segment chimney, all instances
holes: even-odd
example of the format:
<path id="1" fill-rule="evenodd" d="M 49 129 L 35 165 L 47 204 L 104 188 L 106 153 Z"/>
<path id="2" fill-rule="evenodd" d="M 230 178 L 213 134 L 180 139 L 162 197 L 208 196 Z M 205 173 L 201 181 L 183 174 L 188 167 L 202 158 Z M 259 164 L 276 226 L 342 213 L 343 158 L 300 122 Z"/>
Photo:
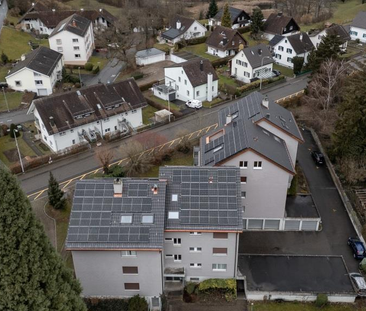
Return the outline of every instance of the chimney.
<path id="1" fill-rule="evenodd" d="M 176 23 L 176 29 L 180 29 L 181 27 L 181 22 L 178 20 Z"/>
<path id="2" fill-rule="evenodd" d="M 74 19 L 72 22 L 72 26 L 75 27 L 77 27 L 76 22 Z"/>
<path id="3" fill-rule="evenodd" d="M 210 102 L 212 101 L 213 95 L 213 89 L 212 91 L 213 85 L 213 77 L 212 73 L 208 73 L 207 78 L 207 101 Z"/>
<path id="4" fill-rule="evenodd" d="M 55 125 L 54 119 L 52 115 L 51 117 L 50 115 L 49 120 L 51 127 L 54 127 Z"/>
<path id="5" fill-rule="evenodd" d="M 300 38 L 299 36 L 301 42 L 303 39 L 303 33 L 300 33 Z"/>
<path id="6" fill-rule="evenodd" d="M 212 184 L 213 182 L 213 176 L 210 176 L 209 179 L 209 183 Z"/>
<path id="7" fill-rule="evenodd" d="M 21 57 L 21 61 L 24 61 L 26 58 L 25 54 L 22 54 Z"/>
<path id="8" fill-rule="evenodd" d="M 154 195 L 158 194 L 158 185 L 156 184 L 155 183 L 151 189 Z"/>
<path id="9" fill-rule="evenodd" d="M 201 60 L 200 63 L 200 70 L 203 71 L 203 60 Z"/>
<path id="10" fill-rule="evenodd" d="M 261 55 L 262 53 L 262 49 L 258 49 L 258 54 Z"/>
<path id="11" fill-rule="evenodd" d="M 54 13 L 56 11 L 53 7 L 52 12 Z"/>
<path id="12" fill-rule="evenodd" d="M 280 17 L 283 15 L 283 12 L 278 12 L 277 16 Z"/>
<path id="13" fill-rule="evenodd" d="M 114 178 L 113 185 L 114 193 L 114 197 L 122 197 L 122 193 L 123 185 L 122 180 L 120 178 L 116 178 L 115 180 Z"/>
<path id="14" fill-rule="evenodd" d="M 267 94 L 263 99 L 262 101 L 262 105 L 266 108 L 269 109 L 269 102 Z"/>
<path id="15" fill-rule="evenodd" d="M 226 117 L 226 124 L 224 125 L 226 125 L 232 122 L 232 115 L 230 114 L 229 113 Z"/>

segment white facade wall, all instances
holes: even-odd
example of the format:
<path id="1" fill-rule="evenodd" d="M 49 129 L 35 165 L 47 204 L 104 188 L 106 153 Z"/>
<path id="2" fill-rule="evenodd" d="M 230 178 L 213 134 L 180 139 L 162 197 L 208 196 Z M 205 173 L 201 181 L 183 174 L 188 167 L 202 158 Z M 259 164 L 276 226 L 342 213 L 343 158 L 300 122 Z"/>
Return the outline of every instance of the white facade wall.
<path id="1" fill-rule="evenodd" d="M 117 115 L 112 116 L 106 119 L 96 121 L 59 133 L 53 135 L 49 135 L 43 123 L 49 120 L 41 120 L 37 109 L 34 110 L 35 119 L 39 121 L 39 129 L 41 132 L 41 137 L 44 143 L 49 146 L 50 149 L 55 152 L 58 152 L 64 149 L 80 143 L 84 143 L 87 141 L 85 139 L 80 137 L 79 133 L 81 134 L 84 129 L 88 134 L 90 129 L 94 131 L 98 130 L 103 136 L 108 133 L 112 133 L 121 129 L 120 125 L 118 124 L 118 120 L 126 119 L 134 129 L 142 125 L 143 125 L 142 114 L 142 109 L 138 107 L 138 109 Z"/>
<path id="2" fill-rule="evenodd" d="M 321 32 L 314 36 L 309 36 L 309 37 L 315 48 L 316 49 L 317 49 L 324 36 L 326 36 L 327 35 L 325 29 L 321 31 Z"/>
<path id="3" fill-rule="evenodd" d="M 136 64 L 140 66 L 147 65 L 163 61 L 165 61 L 165 53 L 160 54 L 147 57 L 136 57 Z"/>
<path id="4" fill-rule="evenodd" d="M 365 43 L 366 41 L 366 29 L 364 29 L 356 27 L 351 26 L 350 29 L 350 34 L 351 40 L 355 40 L 359 39 L 360 41 Z"/>
<path id="5" fill-rule="evenodd" d="M 221 58 L 224 58 L 230 55 L 235 55 L 235 51 L 234 50 L 228 51 L 230 50 L 223 51 L 210 46 L 207 46 L 207 53 L 212 55 L 217 56 Z"/>
<path id="6" fill-rule="evenodd" d="M 65 30 L 60 32 L 49 38 L 50 48 L 58 52 L 63 54 L 64 58 L 64 63 L 67 65 L 84 65 L 88 60 L 92 54 L 94 47 L 94 42 L 93 27 L 91 22 L 88 30 L 84 36 L 82 37 L 72 33 Z M 78 42 L 73 42 L 73 39 L 78 40 Z M 79 55 L 80 57 L 76 56 Z"/>
<path id="7" fill-rule="evenodd" d="M 199 278 L 200 281 L 210 278 L 236 278 L 238 235 L 237 233 L 228 233 L 228 239 L 219 239 L 213 238 L 213 232 L 203 232 L 199 235 L 191 235 L 190 232 L 165 232 L 164 234 L 165 239 L 164 245 L 164 268 L 179 268 L 183 267 L 185 271 L 185 277 L 186 281 L 191 281 L 191 278 Z M 227 255 L 223 255 L 213 254 L 213 248 L 227 248 Z M 226 264 L 226 271 L 214 271 L 212 265 L 214 264 Z M 181 245 L 174 245 L 174 238 L 181 238 Z M 181 255 L 181 260 L 174 260 L 174 255 Z M 190 250 L 191 247 L 201 248 L 201 251 L 193 250 L 195 251 Z M 201 264 L 201 267 L 191 267 L 191 264 Z M 169 241 L 165 240 L 169 238 L 173 239 Z M 173 254 L 173 257 L 168 256 Z"/>
<path id="8" fill-rule="evenodd" d="M 231 75 L 235 75 L 237 80 L 241 81 L 245 83 L 250 83 L 250 80 L 263 74 L 264 75 L 268 74 L 269 76 L 272 72 L 273 68 L 273 63 L 272 63 L 262 66 L 255 68 L 253 68 L 247 59 L 244 53 L 240 52 L 232 59 L 231 66 Z"/>
<path id="9" fill-rule="evenodd" d="M 53 89 L 57 81 L 58 76 L 60 77 L 62 71 L 63 63 L 62 57 L 50 76 L 38 73 L 28 68 L 24 68 L 17 72 L 5 78 L 10 88 L 14 90 L 23 92 L 26 91 L 30 91 L 36 93 L 40 96 L 47 96 L 53 93 Z"/>
<path id="10" fill-rule="evenodd" d="M 51 34 L 54 29 L 55 28 L 49 28 L 44 25 L 41 20 L 37 18 L 38 19 L 27 20 L 23 20 L 21 24 L 21 29 L 25 31 L 25 32 L 38 31 L 39 31 L 40 34 L 49 35 Z"/>
<path id="11" fill-rule="evenodd" d="M 138 294 L 145 297 L 160 296 L 162 293 L 162 253 L 159 251 L 137 251 L 137 256 L 126 257 L 122 256 L 120 251 L 72 251 L 74 265 L 76 277 L 79 279 L 83 288 L 83 296 L 91 297 L 95 296 L 116 297 L 130 297 Z M 126 266 L 138 267 L 138 274 L 124 274 L 121 269 Z M 125 290 L 125 283 L 139 283 L 140 290 Z"/>
<path id="12" fill-rule="evenodd" d="M 173 44 L 177 43 L 183 40 L 187 40 L 195 38 L 204 37 L 206 33 L 207 30 L 203 25 L 196 21 L 194 21 L 190 27 L 181 35 L 171 40 L 165 39 L 164 40 Z M 176 27 L 176 25 L 173 26 Z"/>
<path id="13" fill-rule="evenodd" d="M 293 68 L 293 66 L 292 59 L 297 56 L 298 57 L 303 57 L 304 59 L 304 66 L 307 62 L 310 52 L 306 52 L 301 54 L 296 54 L 296 53 L 289 41 L 285 38 L 284 39 L 274 46 L 273 51 L 275 54 L 274 59 L 276 63 L 289 68 Z"/>

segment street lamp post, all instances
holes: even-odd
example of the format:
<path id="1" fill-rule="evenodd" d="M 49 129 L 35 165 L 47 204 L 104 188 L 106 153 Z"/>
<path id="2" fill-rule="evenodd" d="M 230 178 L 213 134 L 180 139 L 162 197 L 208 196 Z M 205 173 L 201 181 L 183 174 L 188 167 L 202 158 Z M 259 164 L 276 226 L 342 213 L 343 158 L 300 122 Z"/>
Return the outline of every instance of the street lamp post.
<path id="1" fill-rule="evenodd" d="M 17 141 L 17 137 L 16 133 L 20 132 L 16 129 L 13 129 L 13 133 L 15 140 L 18 153 L 19 158 L 22 171 L 23 174 L 24 172 L 24 168 L 22 160 L 20 151 L 19 146 Z M 10 130 L 11 129 L 7 130 L 10 131 Z"/>
<path id="2" fill-rule="evenodd" d="M 8 103 L 5 92 L 5 88 L 3 86 L 2 89 L 4 96 L 5 101 L 8 113 L 9 112 L 10 112 Z"/>
<path id="3" fill-rule="evenodd" d="M 269 58 L 267 59 L 271 59 L 271 57 L 270 56 L 266 56 L 262 58 L 261 63 L 261 67 L 263 67 L 263 63 L 264 59 Z M 260 77 L 260 91 L 262 88 L 262 74 Z"/>

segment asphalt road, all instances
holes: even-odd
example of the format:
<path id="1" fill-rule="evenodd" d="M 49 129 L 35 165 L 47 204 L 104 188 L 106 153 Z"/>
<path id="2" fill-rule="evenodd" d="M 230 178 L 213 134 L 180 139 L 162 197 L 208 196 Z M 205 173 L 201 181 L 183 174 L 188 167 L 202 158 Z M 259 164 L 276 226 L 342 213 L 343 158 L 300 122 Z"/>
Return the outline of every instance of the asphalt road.
<path id="1" fill-rule="evenodd" d="M 6 124 L 10 124 L 12 123 L 17 124 L 26 123 L 24 122 L 34 121 L 34 117 L 33 114 L 29 114 L 29 115 L 26 114 L 28 109 L 24 109 L 20 110 L 12 111 L 8 113 L 0 113 L 0 125 L 4 123 Z M 2 96 L 1 92 L 0 95 L 1 96 Z"/>
<path id="2" fill-rule="evenodd" d="M 239 253 L 244 254 L 293 254 L 316 255 L 342 255 L 347 265 L 350 272 L 354 272 L 358 271 L 358 261 L 354 259 L 351 251 L 347 243 L 347 239 L 351 236 L 356 237 L 357 235 L 354 229 L 340 197 L 331 177 L 327 167 L 317 167 L 310 155 L 311 151 L 317 148 L 310 132 L 304 130 L 303 135 L 305 140 L 304 144 L 299 146 L 298 157 L 298 161 L 303 170 L 308 182 L 314 201 L 317 206 L 321 216 L 323 229 L 319 232 L 262 232 L 248 231 L 243 233 L 240 238 Z"/>
<path id="3" fill-rule="evenodd" d="M 111 59 L 106 65 L 99 73 L 98 75 L 90 77 L 83 75 L 82 78 L 83 82 L 85 86 L 94 85 L 100 83 L 111 83 L 116 79 L 118 75 L 122 70 L 125 66 L 125 63 L 120 61 L 116 59 Z"/>
<path id="4" fill-rule="evenodd" d="M 92 149 L 91 151 L 69 157 L 51 164 L 18 176 L 24 191 L 28 194 L 38 191 L 47 187 L 48 182 L 49 172 L 52 171 L 55 177 L 60 181 L 64 181 L 74 177 L 96 169 L 100 166 L 95 157 L 95 153 Z M 175 139 L 180 132 L 184 131 L 190 133 L 195 131 L 217 123 L 217 111 L 231 103 L 209 109 L 202 109 L 189 116 L 158 128 L 152 129 L 151 131 L 162 136 L 168 141 Z M 285 84 L 280 85 L 262 92 L 266 94 L 271 98 L 275 100 L 282 98 L 304 89 L 307 83 L 307 77 L 300 77 L 295 84 L 291 81 Z M 125 157 L 123 146 L 134 140 L 136 136 L 112 143 L 109 146 L 115 150 L 115 160 L 122 159 Z"/>
<path id="5" fill-rule="evenodd" d="M 0 34 L 2 29 L 2 28 L 4 20 L 5 20 L 8 10 L 7 2 L 8 1 L 4 0 L 0 6 Z"/>

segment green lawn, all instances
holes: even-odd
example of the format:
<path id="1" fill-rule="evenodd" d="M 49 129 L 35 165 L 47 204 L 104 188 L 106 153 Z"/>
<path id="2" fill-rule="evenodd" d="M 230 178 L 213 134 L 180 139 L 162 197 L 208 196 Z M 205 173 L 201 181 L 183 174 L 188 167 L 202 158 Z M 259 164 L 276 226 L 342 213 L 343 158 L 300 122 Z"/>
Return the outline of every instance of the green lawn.
<path id="1" fill-rule="evenodd" d="M 21 102 L 22 96 L 23 98 L 23 93 L 21 92 L 5 92 L 6 97 L 9 107 L 10 110 L 18 108 Z M 0 92 L 0 112 L 5 111 L 7 111 L 7 108 L 4 96 L 4 94 L 1 89 Z"/>
<path id="2" fill-rule="evenodd" d="M 342 1 L 332 2 L 334 6 L 333 13 L 333 17 L 327 20 L 328 22 L 340 24 L 349 24 L 352 20 L 357 14 L 358 12 L 362 11 L 366 11 L 366 3 L 362 5 L 362 1 L 358 0 L 348 0 L 343 3 Z M 321 22 L 309 25 L 300 25 L 302 31 L 307 31 L 313 28 L 322 28 L 322 26 L 326 21 Z"/>
<path id="3" fill-rule="evenodd" d="M 206 58 L 210 60 L 211 61 L 219 59 L 218 57 L 206 53 L 207 49 L 207 47 L 205 43 L 200 44 L 194 45 L 193 45 L 182 48 L 180 51 L 184 51 L 192 53 L 203 58 Z"/>
<path id="4" fill-rule="evenodd" d="M 39 40 L 36 39 L 29 34 L 21 31 L 16 30 L 13 28 L 7 27 L 3 27 L 1 32 L 0 39 L 0 49 L 8 56 L 10 60 L 15 60 L 20 58 L 22 54 L 26 54 L 32 51 L 28 43 L 30 41 L 48 47 L 48 40 L 45 39 Z"/>
<path id="5" fill-rule="evenodd" d="M 157 97 L 153 95 L 144 93 L 144 96 L 154 101 L 154 102 L 161 103 L 159 104 L 164 105 L 168 110 L 168 102 Z M 176 104 L 172 103 L 170 103 L 170 109 L 176 111 L 180 111 L 180 109 Z"/>
<path id="6" fill-rule="evenodd" d="M 88 62 L 93 64 L 94 68 L 95 68 L 99 65 L 100 70 L 102 70 L 109 61 L 109 59 L 96 56 L 93 56 L 89 58 Z"/>
<path id="7" fill-rule="evenodd" d="M 122 12 L 122 9 L 117 7 L 101 3 L 96 0 L 74 0 L 66 2 L 67 5 L 69 5 L 75 9 L 81 9 L 79 8 L 90 9 L 98 9 L 102 8 L 107 10 L 108 11 L 116 17 L 120 16 Z"/>
<path id="8" fill-rule="evenodd" d="M 166 44 L 162 44 L 156 43 L 154 45 L 155 48 L 163 51 L 167 53 L 169 53 L 172 47 Z"/>
<path id="9" fill-rule="evenodd" d="M 226 84 L 227 85 L 231 86 L 236 87 L 238 86 L 235 80 L 236 79 L 233 79 L 229 77 L 219 74 L 219 86 Z"/>
<path id="10" fill-rule="evenodd" d="M 247 33 L 243 33 L 242 35 L 248 43 L 249 47 L 257 45 L 261 43 L 268 44 L 268 41 L 263 39 L 259 40 L 255 40 L 250 37 L 250 33 L 249 32 Z"/>
<path id="11" fill-rule="evenodd" d="M 288 68 L 277 64 L 273 64 L 273 68 L 274 70 L 278 70 L 280 71 L 282 75 L 289 77 L 293 77 L 294 76 L 293 71 L 291 68 Z"/>
<path id="12" fill-rule="evenodd" d="M 157 109 L 149 105 L 145 108 L 143 108 L 142 113 L 143 119 L 143 123 L 146 125 L 150 123 L 149 119 L 153 117 L 155 112 L 158 111 Z"/>
<path id="13" fill-rule="evenodd" d="M 12 65 L 8 64 L 4 66 L 0 66 L 0 82 L 4 82 L 6 81 L 5 79 L 6 74 L 7 76 L 9 69 L 10 71 L 11 66 Z"/>
<path id="14" fill-rule="evenodd" d="M 8 150 L 15 149 L 16 149 L 15 139 L 10 137 L 10 135 L 0 137 L 0 160 L 6 164 L 6 165 L 10 165 L 11 163 L 4 154 L 3 152 Z M 22 138 L 22 135 L 17 138 L 22 158 L 26 156 L 36 156 L 36 155 L 33 151 L 28 145 Z M 17 158 L 15 162 L 19 160 L 17 156 Z"/>
<path id="15" fill-rule="evenodd" d="M 18 16 L 19 17 L 15 17 L 11 16 L 9 12 L 8 13 L 6 19 L 10 22 L 8 23 L 13 23 L 14 25 L 15 26 L 16 26 L 18 21 L 19 21 L 20 17 Z"/>
<path id="16" fill-rule="evenodd" d="M 349 304 L 333 304 L 325 306 L 320 309 L 312 303 L 306 303 L 286 302 L 282 303 L 270 302 L 254 302 L 252 308 L 253 309 L 248 308 L 248 310 L 259 311 L 316 311 L 320 310 L 325 311 L 346 311 L 365 310 L 361 308 L 357 308 L 355 305 Z"/>
<path id="17" fill-rule="evenodd" d="M 201 104 L 203 104 L 203 107 L 208 108 L 214 107 L 216 105 L 223 101 L 220 97 L 218 97 L 214 99 L 211 102 L 205 101 Z"/>

